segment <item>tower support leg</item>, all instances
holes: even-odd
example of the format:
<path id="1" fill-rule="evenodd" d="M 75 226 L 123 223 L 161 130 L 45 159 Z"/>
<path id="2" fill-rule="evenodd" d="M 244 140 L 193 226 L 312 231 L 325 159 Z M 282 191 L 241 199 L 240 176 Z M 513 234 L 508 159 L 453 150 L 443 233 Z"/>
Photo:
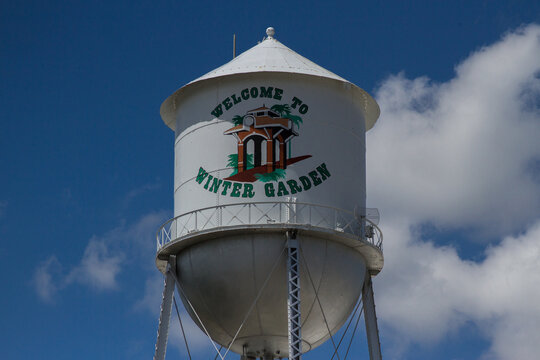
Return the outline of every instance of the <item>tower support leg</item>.
<path id="1" fill-rule="evenodd" d="M 301 322 L 300 303 L 300 289 L 299 256 L 298 241 L 296 238 L 296 232 L 288 231 L 287 236 L 288 256 L 287 260 L 288 276 L 288 331 L 289 353 L 289 360 L 300 360 L 302 352 Z"/>
<path id="2" fill-rule="evenodd" d="M 157 337 L 155 351 L 154 360 L 164 360 L 167 346 L 169 329 L 170 320 L 172 308 L 172 302 L 174 294 L 175 282 L 174 274 L 171 272 L 176 271 L 176 257 L 171 255 L 165 276 L 165 281 L 162 299 Z"/>
<path id="3" fill-rule="evenodd" d="M 367 270 L 362 292 L 362 298 L 364 309 L 364 314 L 370 359 L 371 360 L 382 360 L 381 352 L 375 307 L 371 276 Z"/>

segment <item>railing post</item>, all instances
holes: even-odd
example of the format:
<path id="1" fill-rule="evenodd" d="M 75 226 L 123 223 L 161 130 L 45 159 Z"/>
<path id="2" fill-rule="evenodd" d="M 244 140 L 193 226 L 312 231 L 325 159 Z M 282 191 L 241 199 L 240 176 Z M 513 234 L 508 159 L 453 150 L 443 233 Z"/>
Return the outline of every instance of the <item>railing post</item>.
<path id="1" fill-rule="evenodd" d="M 252 224 L 252 222 L 260 223 L 261 219 L 267 219 L 267 222 L 279 223 L 300 224 L 327 228 L 351 234 L 377 247 L 382 250 L 382 234 L 376 225 L 369 219 L 359 213 L 355 209 L 354 214 L 349 211 L 330 206 L 319 205 L 308 203 L 297 203 L 295 197 L 287 197 L 286 201 L 249 202 L 234 204 L 223 204 L 191 211 L 180 215 L 166 222 L 156 234 L 156 246 L 158 251 L 167 244 L 192 232 L 211 228 L 215 228 L 237 224 Z M 228 222 L 224 222 L 223 215 L 225 207 L 241 208 L 235 216 L 235 210 L 228 212 L 227 216 L 232 216 Z M 199 229 L 198 213 L 203 214 L 202 224 L 203 228 Z M 248 209 L 247 220 L 246 222 L 244 210 L 247 205 Z M 368 233 L 372 224 L 374 237 Z M 262 211 L 266 205 L 270 206 L 268 212 Z M 333 221 L 329 218 L 331 212 L 334 212 Z M 305 210 L 307 206 L 309 213 L 306 217 Z M 207 211 L 210 216 L 207 217 L 203 211 Z M 279 211 L 279 216 L 275 216 L 275 211 Z M 259 211 L 263 215 L 258 219 Z M 352 215 L 352 221 L 347 221 Z M 213 219 L 217 215 L 217 221 Z M 256 214 L 251 214 L 256 210 Z M 259 206 L 256 204 L 265 204 Z"/>
<path id="2" fill-rule="evenodd" d="M 365 234 L 365 227 L 366 223 L 363 216 L 361 216 L 360 219 L 360 225 L 361 229 L 360 230 L 360 234 L 361 240 L 367 240 Z"/>

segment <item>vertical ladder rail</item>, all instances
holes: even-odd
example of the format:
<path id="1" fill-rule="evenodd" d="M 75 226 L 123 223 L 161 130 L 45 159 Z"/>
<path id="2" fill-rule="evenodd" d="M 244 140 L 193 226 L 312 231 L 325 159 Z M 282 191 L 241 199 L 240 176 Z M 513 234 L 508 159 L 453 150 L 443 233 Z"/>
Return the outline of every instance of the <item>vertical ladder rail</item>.
<path id="1" fill-rule="evenodd" d="M 298 255 L 298 241 L 296 238 L 296 232 L 292 231 L 287 231 L 287 238 L 288 256 L 287 260 L 288 280 L 288 299 L 287 303 L 288 307 L 288 331 L 289 353 L 289 360 L 300 360 L 302 352 L 301 322 L 300 303 L 300 279 Z"/>
<path id="2" fill-rule="evenodd" d="M 171 272 L 176 271 L 176 260 L 175 256 L 170 256 L 169 263 L 167 266 L 167 271 L 165 275 L 164 287 L 159 321 L 155 351 L 154 360 L 164 360 L 165 358 L 168 339 L 169 328 L 175 284 L 174 274 Z"/>
<path id="3" fill-rule="evenodd" d="M 364 314 L 370 359 L 371 360 L 382 360 L 381 350 L 379 336 L 375 307 L 373 289 L 371 280 L 371 276 L 367 270 L 362 293 L 362 299 L 364 306 Z"/>

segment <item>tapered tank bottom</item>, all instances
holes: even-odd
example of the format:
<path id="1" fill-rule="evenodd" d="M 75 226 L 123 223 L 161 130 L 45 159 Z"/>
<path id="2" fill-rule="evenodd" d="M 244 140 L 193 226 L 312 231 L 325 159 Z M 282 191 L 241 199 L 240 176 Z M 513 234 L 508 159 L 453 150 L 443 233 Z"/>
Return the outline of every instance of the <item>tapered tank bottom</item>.
<path id="1" fill-rule="evenodd" d="M 259 293 L 259 299 L 249 315 L 231 348 L 234 352 L 252 357 L 288 357 L 287 299 L 286 230 L 269 232 L 261 231 L 222 236 L 196 243 L 180 251 L 177 255 L 177 274 L 183 289 L 212 338 L 225 347 L 229 345 Z M 329 338 L 328 327 L 333 335 L 343 324 L 353 309 L 360 295 L 366 268 L 365 262 L 359 252 L 343 244 L 325 238 L 324 233 L 304 235 L 299 231 L 298 238 L 301 250 L 300 263 L 300 274 L 303 352 L 307 352 L 321 344 Z M 196 319 L 184 297 L 183 300 L 192 318 Z"/>

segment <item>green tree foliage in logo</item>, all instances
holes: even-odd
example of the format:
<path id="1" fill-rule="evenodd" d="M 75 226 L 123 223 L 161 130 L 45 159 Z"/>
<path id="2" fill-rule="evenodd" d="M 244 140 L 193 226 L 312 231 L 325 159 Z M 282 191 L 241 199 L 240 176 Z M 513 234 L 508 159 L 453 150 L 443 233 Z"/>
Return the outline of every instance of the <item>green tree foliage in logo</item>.
<path id="1" fill-rule="evenodd" d="M 227 166 L 233 169 L 233 174 L 232 172 L 229 176 L 237 175 L 238 171 L 238 154 L 231 154 L 229 155 L 228 156 L 228 161 Z M 253 154 L 247 154 L 247 160 L 246 158 L 247 164 L 247 168 L 248 170 L 254 167 L 253 156 Z"/>
<path id="2" fill-rule="evenodd" d="M 242 125 L 243 123 L 244 116 L 239 115 L 235 115 L 232 119 L 232 121 L 235 126 Z"/>
<path id="3" fill-rule="evenodd" d="M 289 119 L 298 127 L 299 127 L 300 123 L 303 123 L 302 119 L 300 116 L 294 115 L 291 114 L 291 109 L 289 105 L 287 104 L 276 104 L 271 107 L 271 110 L 274 111 L 280 115 L 281 117 Z"/>
<path id="4" fill-rule="evenodd" d="M 260 181 L 264 182 L 277 181 L 280 179 L 284 179 L 287 172 L 283 169 L 277 169 L 270 173 L 259 174 L 255 174 L 255 178 Z"/>

